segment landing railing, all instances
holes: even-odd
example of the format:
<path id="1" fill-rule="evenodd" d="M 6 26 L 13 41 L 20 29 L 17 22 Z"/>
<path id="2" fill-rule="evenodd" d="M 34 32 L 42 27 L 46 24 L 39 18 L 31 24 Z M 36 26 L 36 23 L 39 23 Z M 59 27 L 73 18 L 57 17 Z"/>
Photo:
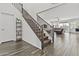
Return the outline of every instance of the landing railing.
<path id="1" fill-rule="evenodd" d="M 54 42 L 54 25 L 53 26 L 48 23 L 47 23 L 47 21 L 44 20 L 42 17 L 39 16 L 37 13 L 37 20 L 38 20 L 38 22 L 40 25 L 44 25 L 44 24 L 47 25 L 48 30 L 50 30 L 50 34 L 48 33 L 52 37 L 52 41 Z M 47 30 L 44 28 L 45 30 Z M 42 21 L 40 22 L 40 21 Z M 43 22 L 41 23 L 41 22 Z"/>

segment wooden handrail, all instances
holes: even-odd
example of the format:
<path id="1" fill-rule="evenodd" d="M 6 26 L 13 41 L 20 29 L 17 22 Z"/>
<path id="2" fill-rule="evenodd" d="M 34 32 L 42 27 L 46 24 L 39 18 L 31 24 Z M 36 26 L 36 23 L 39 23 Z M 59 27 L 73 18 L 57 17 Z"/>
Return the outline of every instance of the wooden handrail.
<path id="1" fill-rule="evenodd" d="M 23 8 L 23 5 L 20 5 L 21 7 L 20 8 L 22 9 L 22 12 L 21 13 L 22 13 L 22 15 L 29 25 L 33 31 L 40 40 L 41 42 L 41 48 L 42 48 L 42 51 L 44 49 L 44 31 L 43 31 L 43 27 L 42 26 L 40 26 L 40 24 Z M 38 32 L 35 31 L 37 29 L 33 28 L 33 26 L 30 24 L 33 23 L 36 26 L 36 28 L 41 30 L 38 30 Z M 50 25 L 51 28 L 52 26 L 46 22 L 47 24 Z M 40 36 L 38 34 L 41 34 Z M 17 6 L 19 8 L 19 7 Z M 31 23 L 30 22 L 31 21 Z M 20 11 L 21 11 L 21 10 Z M 41 18 L 42 19 L 42 18 Z M 43 20 L 44 21 L 44 20 Z M 40 37 L 41 36 L 41 37 Z"/>
<path id="2" fill-rule="evenodd" d="M 24 10 L 28 15 L 29 16 L 30 16 L 32 20 L 40 29 L 41 31 L 43 27 L 41 26 L 40 25 L 40 24 L 36 22 L 37 21 L 33 19 L 35 18 L 32 18 L 30 14 L 24 9 L 22 4 L 21 3 L 17 3 L 21 6 L 18 6 L 23 10 L 18 10 L 23 12 L 21 12 L 23 17 L 24 12 L 23 14 Z M 16 4 L 11 4 L 13 5 L 18 9 L 17 7 L 19 7 L 14 5 Z M 36 34 L 35 31 L 34 33 Z"/>
<path id="3" fill-rule="evenodd" d="M 30 14 L 25 10 L 23 8 L 23 13 L 25 11 L 27 13 L 28 13 L 28 14 L 32 19 L 32 21 L 34 21 L 34 23 L 40 27 L 41 31 L 40 31 L 42 39 L 41 41 L 42 45 L 41 47 L 43 51 L 44 47 L 44 41 L 43 32 L 43 28 L 44 27 L 40 26 L 40 24 L 36 22 L 37 21 L 33 19 Z M 37 34 L 35 33 L 37 36 L 39 38 Z"/>
<path id="4" fill-rule="evenodd" d="M 37 21 L 36 23 L 36 19 L 35 21 L 33 17 L 31 17 L 32 16 L 23 8 L 23 13 L 25 11 L 26 12 L 27 12 L 27 13 L 38 26 L 41 27 L 39 23 Z"/>

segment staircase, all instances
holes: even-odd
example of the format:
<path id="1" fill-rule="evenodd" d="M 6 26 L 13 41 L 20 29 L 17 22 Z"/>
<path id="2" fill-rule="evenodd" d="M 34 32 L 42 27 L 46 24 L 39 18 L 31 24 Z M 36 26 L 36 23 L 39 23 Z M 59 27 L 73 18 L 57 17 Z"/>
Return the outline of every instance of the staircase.
<path id="1" fill-rule="evenodd" d="M 31 28 L 40 40 L 42 44 L 42 49 L 51 43 L 51 41 L 52 40 L 48 39 L 48 35 L 47 37 L 43 30 L 42 26 L 39 25 L 29 14 L 25 9 L 23 9 L 23 13 L 22 14 L 24 18 Z"/>
<path id="2" fill-rule="evenodd" d="M 19 4 L 21 6 L 19 7 L 18 8 L 16 4 L 13 5 L 21 12 L 23 17 L 25 20 L 29 25 L 33 31 L 39 39 L 41 42 L 41 48 L 44 49 L 44 47 L 45 47 L 50 44 L 51 44 L 51 40 L 47 37 L 49 36 L 45 36 L 47 35 L 45 34 L 42 26 L 40 26 L 36 20 L 35 21 L 33 17 L 32 19 L 32 17 L 23 7 L 23 5 Z"/>

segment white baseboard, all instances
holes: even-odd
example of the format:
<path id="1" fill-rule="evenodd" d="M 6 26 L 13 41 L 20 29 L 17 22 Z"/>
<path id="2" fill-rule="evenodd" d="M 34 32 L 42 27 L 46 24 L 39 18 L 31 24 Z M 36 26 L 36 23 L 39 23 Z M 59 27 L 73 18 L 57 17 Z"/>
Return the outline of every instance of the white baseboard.
<path id="1" fill-rule="evenodd" d="M 10 40 L 0 42 L 0 44 L 12 41 L 17 41 L 12 39 Z"/>

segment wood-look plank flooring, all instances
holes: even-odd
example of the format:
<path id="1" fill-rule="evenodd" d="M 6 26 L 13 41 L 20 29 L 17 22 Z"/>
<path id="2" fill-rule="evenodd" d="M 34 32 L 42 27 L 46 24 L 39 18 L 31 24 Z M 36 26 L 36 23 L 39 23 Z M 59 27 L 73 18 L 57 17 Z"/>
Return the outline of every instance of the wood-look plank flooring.
<path id="1" fill-rule="evenodd" d="M 3 56 L 43 56 L 41 55 L 45 56 L 43 55 L 48 56 L 79 56 L 79 33 L 65 33 L 61 35 L 56 35 L 56 33 L 54 38 L 55 38 L 54 44 L 48 45 L 44 50 L 44 54 L 41 54 L 41 50 L 40 50 L 37 48 L 31 45 L 26 42 L 22 41 L 16 42 L 9 42 L 1 44 L 0 45 L 0 55 Z"/>

